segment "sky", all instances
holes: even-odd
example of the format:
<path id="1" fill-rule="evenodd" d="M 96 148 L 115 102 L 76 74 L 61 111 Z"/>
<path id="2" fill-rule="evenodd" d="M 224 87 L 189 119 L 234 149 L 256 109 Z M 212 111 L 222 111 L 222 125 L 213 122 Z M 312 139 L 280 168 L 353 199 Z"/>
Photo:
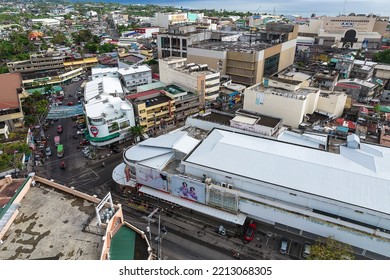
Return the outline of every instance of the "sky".
<path id="1" fill-rule="evenodd" d="M 115 2 L 125 4 L 150 4 L 167 5 L 186 8 L 200 9 L 204 8 L 220 10 L 220 9 L 233 10 L 244 12 L 248 11 L 252 12 L 267 13 L 273 13 L 274 7 L 276 14 L 310 16 L 313 12 L 317 15 L 334 15 L 343 14 L 344 8 L 346 14 L 353 13 L 362 13 L 367 14 L 372 13 L 384 16 L 390 16 L 390 5 L 389 0 L 346 0 L 314 0 L 270 0 L 264 1 L 248 0 L 244 1 L 240 0 L 170 0 L 90 0 L 77 0 L 75 1 L 94 2 Z"/>

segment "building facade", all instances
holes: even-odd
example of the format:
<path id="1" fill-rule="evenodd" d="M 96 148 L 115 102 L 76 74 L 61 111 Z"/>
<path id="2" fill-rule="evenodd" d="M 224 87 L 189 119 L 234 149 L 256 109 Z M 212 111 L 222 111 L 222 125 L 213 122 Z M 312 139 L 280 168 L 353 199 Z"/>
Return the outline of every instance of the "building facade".
<path id="1" fill-rule="evenodd" d="M 188 47 L 187 53 L 188 63 L 197 63 L 206 64 L 210 67 L 219 70 L 222 75 L 229 75 L 233 82 L 249 86 L 261 82 L 264 75 L 272 75 L 284 69 L 293 64 L 295 55 L 297 32 L 298 34 L 298 27 L 293 25 L 279 24 L 268 24 L 266 29 L 262 30 L 255 34 L 244 36 L 241 41 L 222 41 L 210 40 Z"/>
<path id="2" fill-rule="evenodd" d="M 170 57 L 172 58 L 160 59 L 159 64 L 160 81 L 161 81 L 167 84 L 175 84 L 199 95 L 200 105 L 202 107 L 209 106 L 210 103 L 218 97 L 220 85 L 220 74 L 217 70 L 210 69 L 208 65 L 204 64 L 187 63 L 187 58 Z"/>
<path id="3" fill-rule="evenodd" d="M 314 88 L 301 88 L 300 82 L 282 79 L 273 77 L 269 78 L 264 78 L 264 84 L 259 84 L 246 88 L 244 92 L 244 109 L 266 115 L 283 119 L 283 124 L 296 129 L 303 121 L 306 114 L 311 114 L 315 112 L 319 112 L 324 113 L 331 117 L 340 116 L 343 112 L 347 96 L 343 93 L 321 94 L 321 90 Z"/>
<path id="4" fill-rule="evenodd" d="M 30 55 L 30 59 L 22 61 L 8 62 L 7 65 L 9 72 L 15 72 L 26 73 L 47 70 L 64 69 L 64 60 L 63 56 L 59 53 L 53 52 L 45 52 L 47 53 L 34 54 Z"/>
<path id="5" fill-rule="evenodd" d="M 390 210 L 384 197 L 388 192 L 386 185 L 390 179 L 384 169 L 375 166 L 388 166 L 390 153 L 387 148 L 360 143 L 358 138 L 351 134 L 337 150 L 324 150 L 221 129 L 214 129 L 201 140 L 197 140 L 185 131 L 178 131 L 145 141 L 128 149 L 124 155 L 124 161 L 130 170 L 129 175 L 140 185 L 139 192 L 150 195 L 237 225 L 243 225 L 246 219 L 254 219 L 311 239 L 321 236 L 326 237 L 332 236 L 339 241 L 352 245 L 355 253 L 371 258 L 385 259 L 390 257 Z M 365 162 L 365 157 L 369 157 L 372 163 Z M 334 146 L 329 139 L 325 145 Z M 371 189 L 374 181 L 376 189 Z"/>

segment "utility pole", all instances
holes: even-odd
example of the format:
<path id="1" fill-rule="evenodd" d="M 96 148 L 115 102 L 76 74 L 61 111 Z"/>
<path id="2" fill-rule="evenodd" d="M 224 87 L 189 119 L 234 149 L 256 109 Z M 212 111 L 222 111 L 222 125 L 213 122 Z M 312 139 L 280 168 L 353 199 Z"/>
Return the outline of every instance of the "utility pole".
<path id="1" fill-rule="evenodd" d="M 157 254 L 158 260 L 161 260 L 162 258 L 162 241 L 163 237 L 167 234 L 167 230 L 166 230 L 165 226 L 161 227 L 160 216 L 159 214 L 158 232 L 158 234 L 155 240 L 157 244 Z M 163 233 L 163 235 L 161 235 L 161 230 Z"/>
<path id="2" fill-rule="evenodd" d="M 151 243 L 152 238 L 151 234 L 151 230 L 150 223 L 155 221 L 156 220 L 152 219 L 153 215 L 160 209 L 158 208 L 154 209 L 147 217 L 145 216 L 142 217 L 142 218 L 147 220 L 148 224 L 147 229 L 146 229 L 149 234 L 149 240 Z"/>

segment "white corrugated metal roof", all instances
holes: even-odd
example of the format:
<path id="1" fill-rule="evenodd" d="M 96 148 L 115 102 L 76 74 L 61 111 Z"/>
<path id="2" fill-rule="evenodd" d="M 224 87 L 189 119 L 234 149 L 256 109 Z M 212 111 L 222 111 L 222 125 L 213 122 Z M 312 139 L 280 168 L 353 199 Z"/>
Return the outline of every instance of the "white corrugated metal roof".
<path id="1" fill-rule="evenodd" d="M 223 211 L 209 206 L 191 201 L 166 193 L 144 186 L 142 186 L 139 191 L 162 199 L 182 206 L 210 216 L 218 218 L 222 220 L 234 223 L 239 225 L 243 225 L 245 221 L 247 216 L 242 213 L 235 214 Z"/>
<path id="2" fill-rule="evenodd" d="M 284 131 L 276 138 L 279 140 L 285 142 L 301 145 L 318 149 L 320 145 L 321 144 L 326 146 L 326 142 L 327 138 L 326 137 L 322 137 L 318 135 L 314 135 L 306 134 L 303 135 L 289 131 Z"/>
<path id="3" fill-rule="evenodd" d="M 308 193 L 336 200 L 390 214 L 390 149 L 371 145 L 361 144 L 359 149 L 353 149 L 342 147 L 340 154 L 336 154 L 277 141 L 215 129 L 209 135 L 192 153 L 184 163 L 188 162 L 220 170 L 241 176 L 270 183 Z"/>

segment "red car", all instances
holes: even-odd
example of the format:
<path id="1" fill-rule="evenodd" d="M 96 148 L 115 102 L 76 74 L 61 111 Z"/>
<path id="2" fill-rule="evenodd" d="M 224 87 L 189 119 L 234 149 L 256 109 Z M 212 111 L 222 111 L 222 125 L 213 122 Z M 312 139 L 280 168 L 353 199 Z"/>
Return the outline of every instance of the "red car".
<path id="1" fill-rule="evenodd" d="M 63 131 L 63 126 L 62 125 L 58 125 L 57 127 L 57 131 L 60 135 Z"/>
<path id="2" fill-rule="evenodd" d="M 73 106 L 75 104 L 73 102 L 69 102 L 68 101 L 67 106 Z"/>
<path id="3" fill-rule="evenodd" d="M 256 230 L 256 224 L 251 221 L 248 226 L 245 232 L 244 239 L 244 240 L 249 242 L 253 240 Z"/>

